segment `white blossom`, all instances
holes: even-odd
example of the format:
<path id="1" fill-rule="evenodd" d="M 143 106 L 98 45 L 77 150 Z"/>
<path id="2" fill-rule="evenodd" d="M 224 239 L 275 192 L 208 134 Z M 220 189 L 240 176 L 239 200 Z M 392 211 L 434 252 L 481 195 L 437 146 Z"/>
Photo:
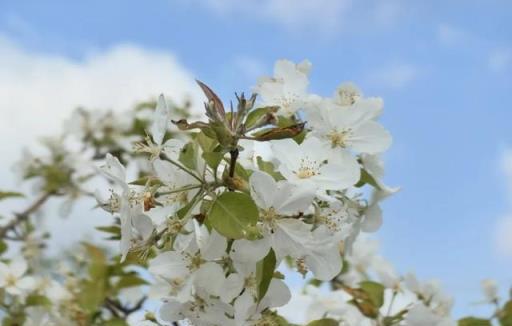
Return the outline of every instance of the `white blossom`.
<path id="1" fill-rule="evenodd" d="M 499 299 L 498 294 L 498 286 L 496 281 L 492 279 L 485 279 L 481 281 L 481 288 L 486 300 L 489 302 L 495 302 Z"/>
<path id="2" fill-rule="evenodd" d="M 287 217 L 306 210 L 312 202 L 313 196 L 311 189 L 291 184 L 285 181 L 276 182 L 271 176 L 263 172 L 255 171 L 251 176 L 250 181 L 251 195 L 260 209 L 262 221 L 261 225 L 263 229 L 264 239 L 254 241 L 242 240 L 235 241 L 232 247 L 233 254 L 240 260 L 246 259 L 255 262 L 263 258 L 271 247 L 274 251 L 278 261 L 288 256 L 304 261 L 305 265 L 311 269 L 316 278 L 323 280 L 330 280 L 341 270 L 341 260 L 336 239 L 325 234 L 325 229 L 312 230 L 312 226 L 305 223 L 296 217 Z"/>
<path id="3" fill-rule="evenodd" d="M 33 277 L 25 275 L 27 271 L 28 267 L 26 261 L 20 258 L 12 260 L 8 265 L 0 261 L 0 288 L 4 289 L 8 294 L 22 298 L 24 298 L 26 295 L 35 290 L 36 283 Z"/>
<path id="4" fill-rule="evenodd" d="M 297 64 L 287 60 L 278 60 L 274 67 L 274 77 L 266 77 L 260 78 L 257 85 L 254 87 L 254 91 L 260 96 L 261 102 L 261 106 L 271 106 L 276 105 L 280 107 L 278 114 L 288 117 L 293 115 L 300 109 L 304 108 L 308 99 L 307 88 L 309 83 L 308 76 L 311 65 L 308 60 Z"/>
<path id="5" fill-rule="evenodd" d="M 298 144 L 294 141 L 290 139 L 281 140 L 272 142 L 272 147 L 276 160 L 280 163 L 278 167 L 280 173 L 290 182 L 307 188 L 321 191 L 330 190 L 343 190 L 355 184 L 360 179 L 360 169 L 359 165 L 351 155 L 345 151 L 338 153 L 334 153 L 322 145 L 321 141 L 314 137 L 307 137 L 302 144 Z"/>
<path id="6" fill-rule="evenodd" d="M 143 194 L 132 191 L 126 181 L 126 171 L 124 166 L 120 163 L 118 159 L 110 154 L 107 154 L 106 158 L 105 165 L 101 167 L 102 172 L 116 184 L 122 188 L 122 193 L 117 195 L 112 195 L 112 199 L 119 202 L 111 205 L 119 205 L 119 214 L 121 222 L 121 235 L 120 248 L 122 256 L 122 260 L 124 260 L 129 250 L 138 239 L 147 240 L 152 233 L 154 228 L 151 219 L 143 213 Z M 105 205 L 105 203 L 100 203 L 100 205 Z"/>
<path id="7" fill-rule="evenodd" d="M 220 295 L 221 285 L 225 278 L 223 268 L 214 261 L 222 258 L 226 254 L 227 240 L 214 230 L 210 233 L 205 226 L 199 226 L 195 221 L 195 241 L 190 242 L 189 246 L 183 251 L 178 251 L 174 250 L 162 252 L 151 261 L 149 267 L 149 271 L 160 280 L 168 283 L 172 291 L 169 295 L 175 296 L 181 303 L 190 300 L 195 292 L 199 289 L 203 290 L 212 295 Z"/>

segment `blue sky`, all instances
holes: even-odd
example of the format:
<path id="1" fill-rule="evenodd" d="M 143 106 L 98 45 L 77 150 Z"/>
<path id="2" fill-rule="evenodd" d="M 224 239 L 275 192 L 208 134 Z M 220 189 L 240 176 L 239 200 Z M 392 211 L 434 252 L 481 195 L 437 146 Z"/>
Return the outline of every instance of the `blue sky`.
<path id="1" fill-rule="evenodd" d="M 512 284 L 512 255 L 499 254 L 495 247 L 496 225 L 511 209 L 507 178 L 500 164 L 504 152 L 512 141 L 512 3 L 508 1 L 377 1 L 319 0 L 314 2 L 283 0 L 245 1 L 226 0 L 108 1 L 19 1 L 1 0 L 0 5 L 0 36 L 30 58 L 59 58 L 78 66 L 96 54 L 100 54 L 120 44 L 128 44 L 164 55 L 168 53 L 193 76 L 210 84 L 227 100 L 234 91 L 248 91 L 258 75 L 271 73 L 273 62 L 281 57 L 297 61 L 307 58 L 313 63 L 311 91 L 328 96 L 340 82 L 350 80 L 358 84 L 366 95 L 384 97 L 385 111 L 382 120 L 394 137 L 394 145 L 386 157 L 388 184 L 402 186 L 402 191 L 385 203 L 385 224 L 377 235 L 383 246 L 383 253 L 403 272 L 414 270 L 423 278 L 437 277 L 457 299 L 456 314 L 473 310 L 471 303 L 480 300 L 479 281 L 485 277 L 497 278 L 504 289 Z M 171 72 L 162 69 L 161 74 L 172 79 Z M 154 89 L 155 94 L 167 89 Z"/>

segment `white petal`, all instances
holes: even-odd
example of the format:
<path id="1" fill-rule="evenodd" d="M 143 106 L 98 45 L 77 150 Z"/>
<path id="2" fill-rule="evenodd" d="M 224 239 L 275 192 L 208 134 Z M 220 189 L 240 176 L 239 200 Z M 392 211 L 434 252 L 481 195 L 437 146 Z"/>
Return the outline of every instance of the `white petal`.
<path id="1" fill-rule="evenodd" d="M 276 254 L 276 257 L 278 261 L 289 255 L 293 257 L 297 257 L 302 256 L 304 249 L 304 244 L 310 241 L 311 237 L 311 226 L 304 223 L 305 222 L 290 218 L 277 220 L 278 226 L 274 231 L 272 238 L 272 246 Z"/>
<path id="2" fill-rule="evenodd" d="M 268 290 L 264 297 L 261 301 L 258 306 L 258 310 L 260 311 L 266 308 L 279 307 L 284 305 L 290 301 L 291 297 L 291 293 L 289 289 L 283 281 L 279 279 L 273 278 L 270 283 Z"/>
<path id="3" fill-rule="evenodd" d="M 120 213 L 121 227 L 121 232 L 120 249 L 122 257 L 120 261 L 124 261 L 129 250 L 131 246 L 132 233 L 132 229 L 131 214 L 130 204 L 126 198 L 122 198 L 121 203 Z"/>
<path id="4" fill-rule="evenodd" d="M 373 267 L 375 271 L 379 277 L 379 279 L 383 285 L 387 288 L 391 289 L 395 289 L 399 286 L 400 282 L 400 276 L 396 272 L 392 264 L 385 260 L 381 257 L 376 257 L 372 263 Z"/>
<path id="5" fill-rule="evenodd" d="M 286 60 L 278 60 L 274 67 L 274 76 L 282 80 L 287 89 L 293 90 L 296 95 L 301 95 L 301 93 L 305 92 L 309 82 L 305 71 L 309 72 L 309 68 L 307 62 L 304 62 L 299 66 L 290 61 Z"/>
<path id="6" fill-rule="evenodd" d="M 157 145 L 161 145 L 167 129 L 167 125 L 169 116 L 169 111 L 163 94 L 161 94 L 158 99 L 156 108 L 152 118 L 153 120 L 149 130 L 152 136 L 154 141 Z"/>
<path id="7" fill-rule="evenodd" d="M 262 239 L 254 240 L 239 239 L 241 240 L 235 240 L 232 245 L 230 255 L 233 260 L 241 262 L 254 263 L 259 261 L 265 257 L 268 253 L 270 248 L 270 244 L 267 238 Z"/>
<path id="8" fill-rule="evenodd" d="M 354 131 L 349 140 L 350 147 L 356 151 L 361 153 L 365 153 L 372 154 L 381 153 L 385 151 L 390 147 L 392 140 L 390 133 L 381 125 L 374 121 L 367 121 L 357 128 Z"/>
<path id="9" fill-rule="evenodd" d="M 343 190 L 348 188 L 358 182 L 360 178 L 360 167 L 355 158 L 349 153 L 345 151 L 336 152 L 336 156 L 332 156 L 329 160 L 328 164 L 325 165 L 320 168 L 320 174 L 311 178 L 316 183 L 323 189 L 336 190 Z"/>
<path id="10" fill-rule="evenodd" d="M 200 247 L 202 257 L 207 260 L 212 260 L 220 258 L 226 254 L 227 242 L 226 238 L 221 235 L 216 231 L 213 228 L 207 240 L 201 248 Z"/>
<path id="11" fill-rule="evenodd" d="M 19 288 L 15 286 L 7 286 L 5 289 L 5 291 L 13 296 L 21 296 L 23 293 L 23 291 Z"/>
<path id="12" fill-rule="evenodd" d="M 27 270 L 28 266 L 25 260 L 21 258 L 17 258 L 13 260 L 12 260 L 9 265 L 10 271 L 16 278 L 20 278 Z"/>
<path id="13" fill-rule="evenodd" d="M 243 291 L 245 281 L 244 277 L 237 273 L 231 273 L 226 279 L 222 285 L 222 291 L 220 294 L 220 298 L 224 303 L 229 303 Z"/>
<path id="14" fill-rule="evenodd" d="M 268 174 L 264 172 L 258 171 L 254 171 L 249 180 L 250 186 L 251 196 L 259 207 L 263 209 L 268 209 L 273 206 L 274 198 L 275 194 L 277 190 L 277 185 L 273 177 Z"/>
<path id="15" fill-rule="evenodd" d="M 311 270 L 317 279 L 325 281 L 329 281 L 335 277 L 341 271 L 342 263 L 339 247 L 339 241 L 337 237 L 332 236 L 328 229 L 324 227 L 317 227 L 312 233 L 312 240 L 306 244 L 306 248 L 304 257 L 306 266 Z"/>
<path id="16" fill-rule="evenodd" d="M 312 67 L 312 63 L 308 60 L 306 59 L 296 65 L 297 69 L 298 70 L 307 76 L 310 72 Z"/>
<path id="17" fill-rule="evenodd" d="M 237 325 L 246 325 L 246 321 L 255 313 L 256 307 L 255 302 L 253 296 L 249 292 L 251 291 L 244 291 L 244 293 L 236 299 L 234 304 L 235 312 L 235 321 Z"/>
<path id="18" fill-rule="evenodd" d="M 278 184 L 278 190 L 274 199 L 273 200 L 275 204 L 277 213 L 284 215 L 293 215 L 302 212 L 306 211 L 311 205 L 315 195 L 315 190 L 303 184 L 301 185 L 295 185 L 290 183 L 286 181 L 280 181 Z"/>
<path id="19" fill-rule="evenodd" d="M 184 251 L 189 247 L 191 243 L 194 239 L 194 234 L 192 233 L 183 234 L 179 233 L 176 237 L 173 244 L 173 248 L 178 251 Z"/>
<path id="20" fill-rule="evenodd" d="M 307 137 L 301 144 L 300 147 L 303 152 L 309 157 L 309 159 L 321 162 L 325 160 L 329 157 L 331 151 L 326 149 L 323 143 L 320 139 L 312 135 Z"/>
<path id="21" fill-rule="evenodd" d="M 192 221 L 194 229 L 194 233 L 197 246 L 199 249 L 204 248 L 206 249 L 208 245 L 208 240 L 210 236 L 210 233 L 207 228 L 206 225 L 200 225 L 198 221 L 196 219 L 192 219 Z"/>
<path id="22" fill-rule="evenodd" d="M 362 98 L 357 101 L 353 106 L 353 108 L 360 111 L 364 111 L 365 119 L 374 119 L 378 117 L 382 112 L 383 106 L 383 102 L 382 98 L 376 97 L 371 97 L 369 98 Z"/>
<path id="23" fill-rule="evenodd" d="M 188 262 L 183 255 L 177 252 L 173 251 L 166 251 L 158 255 L 150 261 L 148 269 L 150 273 L 169 279 L 182 278 L 187 275 L 188 275 L 189 271 L 187 267 Z"/>
<path id="24" fill-rule="evenodd" d="M 10 274 L 10 270 L 9 266 L 2 262 L 0 262 L 0 279 L 2 279 L 9 274 Z"/>
<path id="25" fill-rule="evenodd" d="M 339 274 L 342 268 L 342 262 L 340 253 L 338 248 L 334 246 L 331 246 L 327 248 L 318 248 L 318 250 L 313 250 L 308 254 L 304 257 L 305 264 L 311 271 L 317 279 L 324 281 L 328 281 L 332 280 L 335 276 Z"/>
<path id="26" fill-rule="evenodd" d="M 362 221 L 361 226 L 362 231 L 367 232 L 374 232 L 378 230 L 382 224 L 382 211 L 379 205 L 378 204 L 374 204 L 369 206 L 366 210 L 365 215 Z"/>
<path id="27" fill-rule="evenodd" d="M 176 301 L 169 301 L 161 306 L 159 310 L 159 315 L 161 319 L 167 322 L 175 322 L 184 319 L 184 317 L 182 313 L 183 306 L 184 305 Z"/>
<path id="28" fill-rule="evenodd" d="M 299 167 L 302 153 L 300 147 L 294 140 L 290 139 L 279 140 L 271 141 L 272 152 L 274 157 L 283 165 L 287 168 L 291 170 L 295 170 Z"/>
<path id="29" fill-rule="evenodd" d="M 194 274 L 194 282 L 197 287 L 204 290 L 208 293 L 212 295 L 217 296 L 221 295 L 221 291 L 225 278 L 223 270 L 217 263 L 209 262 L 202 265 Z"/>
<path id="30" fill-rule="evenodd" d="M 153 167 L 155 171 L 156 176 L 165 184 L 174 186 L 176 183 L 176 177 L 178 173 L 178 168 L 171 164 L 170 162 L 158 159 L 153 162 Z"/>
<path id="31" fill-rule="evenodd" d="M 137 230 L 144 240 L 146 240 L 150 237 L 153 232 L 154 228 L 152 221 L 147 215 L 141 214 L 132 218 L 132 223 L 133 227 Z"/>
<path id="32" fill-rule="evenodd" d="M 27 291 L 27 292 L 32 290 L 35 289 L 36 283 L 35 279 L 33 277 L 27 276 L 18 280 L 16 286 L 21 289 Z"/>
<path id="33" fill-rule="evenodd" d="M 101 171 L 109 178 L 118 183 L 122 185 L 126 183 L 126 173 L 125 168 L 120 162 L 117 157 L 115 157 L 108 152 L 105 159 L 105 165 L 100 167 Z"/>
<path id="34" fill-rule="evenodd" d="M 184 145 L 184 141 L 177 139 L 169 139 L 164 143 L 163 148 L 163 152 L 170 158 L 174 160 L 178 160 L 181 151 Z"/>

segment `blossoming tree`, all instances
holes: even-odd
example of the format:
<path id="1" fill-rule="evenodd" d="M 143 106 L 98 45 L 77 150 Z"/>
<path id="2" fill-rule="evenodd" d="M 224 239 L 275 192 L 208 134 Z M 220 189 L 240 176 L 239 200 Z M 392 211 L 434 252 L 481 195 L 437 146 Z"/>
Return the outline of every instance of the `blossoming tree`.
<path id="1" fill-rule="evenodd" d="M 311 66 L 307 60 L 297 64 L 281 59 L 275 66 L 274 76 L 261 78 L 250 97 L 237 94 L 235 104 L 225 105 L 209 86 L 198 82 L 205 95 L 205 115 L 193 116 L 186 108 L 170 104 L 162 94 L 155 103 L 143 103 L 131 111 L 120 115 L 109 112 L 76 110 L 62 137 L 45 140 L 48 156 L 33 156 L 27 152 L 18 168 L 25 179 L 32 179 L 39 195 L 26 210 L 3 219 L 1 228 L 0 298 L 4 325 L 227 325 L 292 325 L 279 311 L 292 299 L 286 277 L 296 272 L 304 277 L 304 293 L 311 299 L 306 319 L 307 325 L 490 325 L 493 321 L 512 326 L 512 301 L 499 301 L 495 284 L 489 280 L 483 282 L 486 303 L 495 304 L 495 314 L 486 318 L 467 317 L 456 322 L 450 316 L 452 299 L 444 294 L 435 282 L 421 283 L 411 273 L 401 277 L 388 262 L 378 255 L 372 242 L 360 238 L 361 233 L 376 232 L 382 223 L 381 201 L 399 190 L 383 184 L 384 169 L 380 157 L 391 145 L 391 134 L 378 122 L 383 106 L 382 99 L 364 97 L 353 84 L 342 84 L 329 99 L 308 93 L 308 78 Z M 43 248 L 47 237 L 35 215 L 48 200 L 60 196 L 64 215 L 79 197 L 94 198 L 98 208 L 113 216 L 110 224 L 96 227 L 120 245 L 115 256 L 93 242 L 81 242 L 69 255 L 56 259 L 45 258 Z M 23 196 L 20 192 L 0 192 L 0 200 Z M 105 177 L 110 183 L 108 188 L 99 189 L 95 180 Z"/>

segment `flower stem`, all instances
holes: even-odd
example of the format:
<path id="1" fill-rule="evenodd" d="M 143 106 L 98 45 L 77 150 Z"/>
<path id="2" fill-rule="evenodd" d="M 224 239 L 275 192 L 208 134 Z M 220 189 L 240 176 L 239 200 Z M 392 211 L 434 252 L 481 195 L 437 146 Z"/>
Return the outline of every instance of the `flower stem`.
<path id="1" fill-rule="evenodd" d="M 185 187 L 173 190 L 161 192 L 157 192 L 157 194 L 158 196 L 172 194 L 181 192 L 195 189 L 203 187 L 202 185 L 191 185 L 189 186 L 185 186 Z"/>
<path id="2" fill-rule="evenodd" d="M 164 158 L 169 162 L 185 172 L 193 177 L 201 183 L 204 183 L 204 181 L 194 173 L 187 168 L 181 164 L 168 157 L 167 155 L 163 154 Z"/>

